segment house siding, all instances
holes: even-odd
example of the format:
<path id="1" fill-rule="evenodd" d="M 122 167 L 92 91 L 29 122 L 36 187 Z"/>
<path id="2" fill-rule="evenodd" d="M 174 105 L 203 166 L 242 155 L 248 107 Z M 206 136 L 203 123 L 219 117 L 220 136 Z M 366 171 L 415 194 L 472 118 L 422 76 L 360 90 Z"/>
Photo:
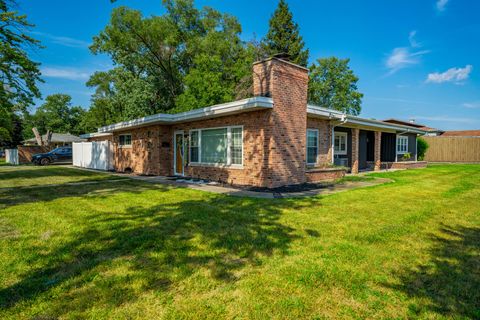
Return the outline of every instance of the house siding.
<path id="1" fill-rule="evenodd" d="M 268 157 L 264 154 L 265 136 L 265 129 L 263 129 L 270 116 L 270 110 L 243 113 L 238 115 L 186 123 L 173 126 L 171 130 L 172 134 L 172 147 L 173 145 L 173 131 L 182 130 L 187 135 L 191 129 L 202 129 L 231 126 L 243 126 L 243 168 L 222 167 L 194 164 L 187 164 L 185 167 L 185 175 L 198 178 L 238 185 L 245 185 L 266 186 L 266 177 L 268 165 Z M 170 155 L 169 170 L 173 174 L 173 156 L 174 148 L 169 149 Z M 186 152 L 187 158 L 189 153 L 187 147 Z"/>
<path id="2" fill-rule="evenodd" d="M 117 132 L 113 135 L 114 153 L 114 161 L 116 171 L 124 172 L 130 169 L 132 172 L 143 175 L 171 175 L 170 166 L 171 162 L 170 153 L 173 138 L 170 126 L 155 125 Z M 119 136 L 123 134 L 131 134 L 132 138 L 132 143 L 131 147 L 119 147 Z"/>
<path id="3" fill-rule="evenodd" d="M 407 134 L 402 134 L 402 136 L 407 136 L 408 138 L 408 151 L 410 154 L 411 155 L 410 160 L 415 160 L 416 154 L 416 138 L 417 140 L 416 134 L 412 134 L 406 133 Z M 403 159 L 403 154 L 398 154 L 397 156 L 397 160 L 400 161 L 404 160 Z"/>
<path id="4" fill-rule="evenodd" d="M 332 127 L 329 120 L 307 117 L 307 129 L 314 129 L 318 130 L 318 154 L 316 163 L 314 167 L 326 167 L 332 164 L 332 151 L 333 151 L 331 142 L 332 140 Z"/>

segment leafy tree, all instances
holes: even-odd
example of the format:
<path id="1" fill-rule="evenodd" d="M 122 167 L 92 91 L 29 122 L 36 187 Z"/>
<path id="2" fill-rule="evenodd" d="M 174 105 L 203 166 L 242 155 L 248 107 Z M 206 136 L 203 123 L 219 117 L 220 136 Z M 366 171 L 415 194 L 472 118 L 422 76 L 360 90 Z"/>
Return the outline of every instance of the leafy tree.
<path id="1" fill-rule="evenodd" d="M 24 33 L 25 31 L 34 25 L 29 24 L 25 15 L 21 15 L 16 11 L 12 9 L 14 2 L 6 0 L 0 0 L 0 107 L 0 144 L 8 144 L 17 139 L 13 137 L 15 126 L 13 122 L 17 120 L 15 113 L 20 110 L 25 110 L 28 105 L 32 104 L 34 98 L 40 98 L 40 93 L 37 87 L 37 82 L 41 81 L 40 77 L 39 64 L 30 60 L 27 53 L 27 49 L 39 48 L 39 42 Z"/>
<path id="2" fill-rule="evenodd" d="M 293 16 L 285 0 L 280 0 L 278 5 L 269 22 L 269 30 L 263 42 L 263 45 L 266 53 L 270 56 L 280 53 L 286 53 L 290 55 L 290 60 L 295 63 L 305 67 L 307 66 L 309 55 L 309 50 L 304 48 L 305 44 L 302 37 L 299 32 L 299 25 L 293 21 Z"/>
<path id="3" fill-rule="evenodd" d="M 42 135 L 47 132 L 47 130 L 58 133 L 64 133 L 79 134 L 84 132 L 80 125 L 85 112 L 81 107 L 76 106 L 72 107 L 71 102 L 71 96 L 64 94 L 52 94 L 54 95 L 47 96 L 45 101 L 35 112 L 30 119 L 31 122 L 29 128 L 36 127 Z"/>
<path id="4" fill-rule="evenodd" d="M 348 66 L 349 59 L 339 59 L 335 57 L 317 59 L 317 64 L 313 63 L 310 67 L 310 73 L 308 95 L 309 102 L 322 107 L 329 108 L 345 112 L 349 114 L 358 115 L 361 110 L 361 102 L 363 94 L 358 91 L 357 83 L 358 78 Z"/>
<path id="5" fill-rule="evenodd" d="M 429 146 L 428 142 L 424 139 L 420 137 L 417 140 L 417 159 L 420 160 L 424 160 L 425 155 L 427 150 L 428 150 Z"/>
<path id="6" fill-rule="evenodd" d="M 235 96 L 235 86 L 245 74 L 250 72 L 249 68 L 245 68 L 245 52 L 244 45 L 239 37 L 241 28 L 236 18 L 219 12 L 211 8 L 195 9 L 192 0 L 164 0 L 165 14 L 161 16 L 143 17 L 140 12 L 124 7 L 113 9 L 110 22 L 100 34 L 95 37 L 91 49 L 93 53 L 106 53 L 111 57 L 116 67 L 108 72 L 98 73 L 89 81 L 89 85 L 98 88 L 92 100 L 91 112 L 101 115 L 101 125 L 109 123 L 162 112 L 183 111 L 232 100 Z M 89 122 L 95 117 L 88 115 L 85 122 Z"/>

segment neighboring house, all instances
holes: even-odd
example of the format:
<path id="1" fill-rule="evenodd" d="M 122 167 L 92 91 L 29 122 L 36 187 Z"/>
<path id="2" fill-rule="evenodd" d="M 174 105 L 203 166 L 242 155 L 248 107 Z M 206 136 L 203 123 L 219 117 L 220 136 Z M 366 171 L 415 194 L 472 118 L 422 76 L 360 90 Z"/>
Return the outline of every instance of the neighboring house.
<path id="1" fill-rule="evenodd" d="M 420 134 L 425 134 L 425 130 L 406 125 L 390 123 L 347 115 L 341 112 L 307 104 L 308 69 L 275 57 L 253 64 L 254 97 L 177 114 L 159 114 L 101 127 L 96 134 L 92 134 L 89 140 L 101 140 L 100 134 L 111 134 L 102 137 L 113 141 L 115 171 L 131 171 L 138 174 L 188 176 L 234 184 L 273 187 L 296 184 L 341 176 L 345 170 L 332 165 L 344 165 L 354 173 L 367 168 L 378 170 L 382 167 L 404 168 L 425 166 L 425 162 L 416 162 L 416 137 Z M 410 154 L 410 161 L 404 161 L 404 154 Z"/>
<path id="2" fill-rule="evenodd" d="M 113 137 L 113 134 L 111 133 L 104 133 L 94 132 L 96 133 L 91 133 L 83 134 L 79 136 L 80 138 L 85 139 L 89 141 L 112 141 Z"/>
<path id="3" fill-rule="evenodd" d="M 79 142 L 86 141 L 86 140 L 74 135 L 68 134 L 70 133 L 65 134 L 59 133 L 52 133 L 52 135 L 50 143 L 50 147 L 52 147 L 71 146 L 73 142 Z M 23 143 L 25 145 L 31 146 L 38 145 L 36 140 L 35 138 L 24 140 Z M 42 141 L 46 141 L 47 137 L 46 133 L 45 135 L 42 135 Z"/>
<path id="4" fill-rule="evenodd" d="M 413 121 L 405 121 L 392 118 L 391 119 L 383 120 L 385 122 L 396 124 L 411 126 L 422 130 L 426 131 L 425 135 L 428 136 L 437 136 L 442 135 L 445 131 L 438 129 L 429 127 L 422 124 L 418 124 Z"/>
<path id="5" fill-rule="evenodd" d="M 469 137 L 476 137 L 480 136 L 480 130 L 459 130 L 457 131 L 446 131 L 441 135 L 444 136 L 450 136 Z"/>

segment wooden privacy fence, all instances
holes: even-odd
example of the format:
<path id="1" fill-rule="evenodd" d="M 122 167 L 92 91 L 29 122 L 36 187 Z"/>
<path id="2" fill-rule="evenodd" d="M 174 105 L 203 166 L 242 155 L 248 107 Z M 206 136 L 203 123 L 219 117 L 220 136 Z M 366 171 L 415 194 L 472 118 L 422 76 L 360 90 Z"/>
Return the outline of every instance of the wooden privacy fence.
<path id="1" fill-rule="evenodd" d="M 440 136 L 430 137 L 426 136 L 422 138 L 425 139 L 429 145 L 429 147 L 425 155 L 425 160 L 431 162 L 480 162 L 480 137 L 470 137 L 448 136 L 444 137 Z"/>

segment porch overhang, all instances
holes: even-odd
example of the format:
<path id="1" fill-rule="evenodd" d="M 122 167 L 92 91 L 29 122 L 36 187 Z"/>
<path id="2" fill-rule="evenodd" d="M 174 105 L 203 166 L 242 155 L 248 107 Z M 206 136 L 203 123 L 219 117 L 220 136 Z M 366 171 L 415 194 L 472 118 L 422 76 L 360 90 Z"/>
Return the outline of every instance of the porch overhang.
<path id="1" fill-rule="evenodd" d="M 98 128 L 98 133 L 108 133 L 147 126 L 151 125 L 164 124 L 168 125 L 172 124 L 202 120 L 218 117 L 238 114 L 239 113 L 273 108 L 273 102 L 272 98 L 262 97 L 255 97 L 222 104 L 216 105 L 200 109 L 193 110 L 176 114 L 159 114 L 122 122 Z"/>
<path id="2" fill-rule="evenodd" d="M 413 133 L 423 135 L 427 133 L 427 131 L 417 128 L 409 126 L 389 123 L 378 120 L 363 118 L 346 114 L 339 111 L 312 105 L 307 105 L 307 114 L 308 116 L 337 121 L 336 125 L 351 128 L 358 128 L 364 130 L 378 131 L 396 133 Z"/>

